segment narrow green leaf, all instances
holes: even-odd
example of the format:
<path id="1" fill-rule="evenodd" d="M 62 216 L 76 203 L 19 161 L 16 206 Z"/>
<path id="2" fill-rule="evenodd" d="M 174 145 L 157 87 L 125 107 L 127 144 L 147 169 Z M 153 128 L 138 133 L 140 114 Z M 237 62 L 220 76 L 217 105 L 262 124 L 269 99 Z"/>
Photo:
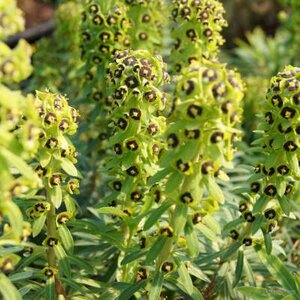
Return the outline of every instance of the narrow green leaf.
<path id="1" fill-rule="evenodd" d="M 210 240 L 213 241 L 217 240 L 217 237 L 214 232 L 205 225 L 202 223 L 200 223 L 195 226 L 205 237 L 206 237 Z"/>
<path id="2" fill-rule="evenodd" d="M 245 274 L 247 278 L 250 285 L 252 286 L 256 286 L 256 282 L 255 275 L 253 271 L 250 263 L 248 262 L 247 257 L 244 256 L 244 268 Z"/>
<path id="3" fill-rule="evenodd" d="M 277 256 L 272 255 L 268 254 L 262 250 L 260 249 L 261 250 L 256 249 L 258 255 L 262 262 L 269 271 L 284 288 L 291 293 L 300 297 L 300 295 L 295 279 L 287 268 Z"/>
<path id="4" fill-rule="evenodd" d="M 284 197 L 278 197 L 279 202 L 280 206 L 285 214 L 288 216 L 289 216 L 291 210 L 291 206 L 287 198 L 288 197 L 282 196 Z"/>
<path id="5" fill-rule="evenodd" d="M 237 263 L 235 273 L 235 280 L 232 286 L 233 286 L 233 288 L 238 284 L 241 278 L 243 270 L 244 260 L 244 251 L 240 250 L 239 249 L 237 259 Z"/>
<path id="6" fill-rule="evenodd" d="M 268 197 L 264 195 L 261 195 L 257 201 L 255 203 L 253 207 L 252 213 L 255 214 L 256 214 L 264 210 L 266 206 L 269 201 Z"/>
<path id="7" fill-rule="evenodd" d="M 165 189 L 166 193 L 170 193 L 177 189 L 180 185 L 183 179 L 183 174 L 182 174 L 179 172 L 175 171 L 168 179 Z"/>
<path id="8" fill-rule="evenodd" d="M 228 223 L 223 227 L 223 231 L 224 233 L 228 233 L 230 230 L 235 228 L 240 224 L 244 222 L 244 218 L 240 217 L 237 219 L 233 220 Z"/>
<path id="9" fill-rule="evenodd" d="M 33 273 L 32 271 L 24 271 L 26 272 L 21 272 L 13 274 L 14 275 L 9 276 L 9 280 L 12 280 L 10 281 L 15 282 L 30 278 L 32 277 Z"/>
<path id="10" fill-rule="evenodd" d="M 94 272 L 93 271 L 93 266 L 89 264 L 86 260 L 74 255 L 70 255 L 69 254 L 68 259 L 70 263 L 75 265 L 76 267 L 80 267 L 80 268 L 85 270 L 90 273 Z"/>
<path id="11" fill-rule="evenodd" d="M 225 203 L 224 202 L 224 196 L 222 191 L 218 184 L 216 183 L 215 178 L 211 176 L 207 176 L 206 185 L 207 185 L 208 191 L 211 197 L 216 201 L 221 204 Z"/>
<path id="12" fill-rule="evenodd" d="M 141 280 L 137 282 L 133 284 L 132 284 L 121 293 L 117 299 L 118 300 L 127 300 L 131 298 L 134 294 L 135 293 L 140 290 L 144 288 L 146 284 L 146 282 L 145 280 Z"/>
<path id="13" fill-rule="evenodd" d="M 111 214 L 121 217 L 125 217 L 127 216 L 123 211 L 116 207 L 103 207 L 99 209 L 98 208 L 98 213 L 103 214 Z"/>
<path id="14" fill-rule="evenodd" d="M 174 211 L 173 222 L 174 235 L 177 236 L 183 231 L 187 220 L 188 206 L 185 204 L 180 204 L 182 203 L 178 204 L 177 204 Z"/>
<path id="15" fill-rule="evenodd" d="M 46 167 L 49 163 L 51 159 L 51 155 L 48 150 L 42 149 L 39 156 L 39 161 L 42 167 Z"/>
<path id="16" fill-rule="evenodd" d="M 125 258 L 121 261 L 121 265 L 125 265 L 137 259 L 138 258 L 142 257 L 146 253 L 140 250 L 137 250 L 135 251 L 124 257 Z"/>
<path id="17" fill-rule="evenodd" d="M 261 225 L 262 222 L 264 217 L 262 216 L 264 215 L 259 214 L 261 215 L 256 216 L 255 219 L 254 224 L 253 222 L 251 232 L 253 236 L 259 229 L 260 229 Z"/>
<path id="18" fill-rule="evenodd" d="M 189 274 L 184 264 L 185 263 L 183 263 L 177 259 L 175 261 L 178 266 L 177 270 L 179 277 L 178 279 L 184 287 L 184 289 L 188 295 L 193 293 L 193 287 L 194 289 L 193 283 Z"/>
<path id="19" fill-rule="evenodd" d="M 71 270 L 68 258 L 66 253 L 63 248 L 61 244 L 57 244 L 59 245 L 54 246 L 54 251 L 59 263 L 59 266 L 63 272 L 66 277 L 70 278 L 71 276 Z"/>
<path id="20" fill-rule="evenodd" d="M 45 288 L 46 295 L 45 295 L 47 300 L 57 300 L 56 296 L 55 285 L 54 278 L 53 276 L 49 278 L 48 277 Z"/>
<path id="21" fill-rule="evenodd" d="M 267 254 L 271 254 L 272 250 L 272 240 L 270 235 L 267 231 L 265 234 L 264 232 L 264 240 Z"/>
<path id="22" fill-rule="evenodd" d="M 162 205 L 155 209 L 151 211 L 149 216 L 144 225 L 144 229 L 145 231 L 149 229 L 158 221 L 160 217 L 172 204 L 172 202 L 165 202 L 167 203 L 163 203 Z"/>
<path id="23" fill-rule="evenodd" d="M 208 276 L 197 266 L 195 264 L 189 263 L 188 265 L 188 269 L 189 275 L 190 273 L 193 277 L 194 276 L 199 279 L 206 282 L 210 282 L 210 280 Z"/>
<path id="24" fill-rule="evenodd" d="M 71 233 L 66 225 L 62 224 L 63 225 L 58 226 L 58 233 L 61 241 L 63 245 L 67 252 L 68 253 L 73 253 L 74 247 L 74 241 Z"/>
<path id="25" fill-rule="evenodd" d="M 148 182 L 149 186 L 151 186 L 160 181 L 164 178 L 170 173 L 171 169 L 172 168 L 165 168 L 163 169 L 155 174 L 155 175 L 150 178 Z"/>
<path id="26" fill-rule="evenodd" d="M 188 250 L 191 257 L 197 257 L 200 251 L 199 243 L 197 235 L 193 225 L 188 222 L 187 223 L 185 227 L 185 233 L 187 245 Z"/>
<path id="27" fill-rule="evenodd" d="M 152 282 L 151 283 L 149 295 L 149 300 L 155 300 L 159 299 L 163 284 L 164 277 L 162 272 L 161 271 L 157 271 L 154 276 L 154 278 Z"/>
<path id="28" fill-rule="evenodd" d="M 17 237 L 18 235 L 18 237 L 22 235 L 23 223 L 23 216 L 19 208 L 15 203 L 11 201 L 6 201 L 8 202 L 5 202 L 6 209 L 7 209 L 5 213 L 7 215 L 11 225 L 12 230 Z"/>
<path id="29" fill-rule="evenodd" d="M 165 237 L 159 237 L 152 245 L 148 252 L 146 256 L 145 263 L 147 265 L 151 264 L 156 258 L 160 253 L 161 251 L 162 250 L 167 238 Z"/>
<path id="30" fill-rule="evenodd" d="M 34 220 L 32 228 L 32 233 L 33 237 L 34 237 L 38 236 L 41 231 L 42 230 L 46 220 L 47 214 L 47 212 L 45 212 L 41 214 L 38 218 Z"/>
<path id="31" fill-rule="evenodd" d="M 0 154 L 8 161 L 10 165 L 18 169 L 23 176 L 30 180 L 35 180 L 36 176 L 31 167 L 27 165 L 27 163 L 21 158 L 3 147 L 1 147 L 0 150 Z"/>
<path id="32" fill-rule="evenodd" d="M 194 287 L 193 290 L 193 292 L 191 296 L 193 300 L 204 300 L 204 298 L 202 294 L 197 287 Z"/>
<path id="33" fill-rule="evenodd" d="M 241 241 L 237 241 L 239 242 L 235 242 L 230 245 L 226 250 L 226 251 L 223 252 L 221 256 L 222 259 L 225 260 L 229 259 L 232 255 L 233 254 L 241 247 L 242 243 Z"/>
<path id="34" fill-rule="evenodd" d="M 266 300 L 270 299 L 268 293 L 266 289 L 258 287 L 242 286 L 244 287 L 239 287 L 235 288 L 236 290 L 245 296 L 251 298 L 249 299 L 258 300 Z"/>
<path id="35" fill-rule="evenodd" d="M 216 234 L 218 235 L 221 234 L 221 229 L 219 224 L 215 219 L 214 217 L 210 215 L 205 215 L 207 216 L 204 216 L 203 220 L 204 224 Z"/>
<path id="36" fill-rule="evenodd" d="M 0 273 L 0 293 L 3 297 L 4 300 L 22 300 L 22 298 L 17 289 L 16 288 L 6 276 L 2 273 Z"/>

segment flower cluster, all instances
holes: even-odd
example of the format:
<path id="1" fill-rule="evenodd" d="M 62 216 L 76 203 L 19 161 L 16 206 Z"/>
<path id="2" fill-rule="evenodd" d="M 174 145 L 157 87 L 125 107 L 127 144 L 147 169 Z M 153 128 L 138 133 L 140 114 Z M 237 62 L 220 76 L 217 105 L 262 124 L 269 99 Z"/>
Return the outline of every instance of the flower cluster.
<path id="1" fill-rule="evenodd" d="M 173 0 L 172 9 L 173 26 L 171 36 L 175 42 L 170 57 L 170 62 L 172 65 L 172 71 L 176 73 L 180 72 L 181 68 L 190 64 L 194 61 L 199 61 L 203 57 L 210 60 L 215 58 L 218 52 L 219 48 L 224 42 L 221 32 L 222 28 L 228 24 L 223 17 L 224 9 L 221 3 L 215 0 Z"/>
<path id="2" fill-rule="evenodd" d="M 69 106 L 66 98 L 60 95 L 50 93 L 51 92 L 37 92 L 35 104 L 39 113 L 42 131 L 39 137 L 40 147 L 37 156 L 37 161 L 35 165 L 35 173 L 42 179 L 45 188 L 48 192 L 51 200 L 49 204 L 54 206 L 59 209 L 65 195 L 63 194 L 72 194 L 77 192 L 79 185 L 77 179 L 70 178 L 67 180 L 68 176 L 78 178 L 79 174 L 74 165 L 77 161 L 77 153 L 75 148 L 67 137 L 76 133 L 79 116 L 77 111 L 73 108 Z M 49 205 L 39 202 L 34 205 L 28 212 L 30 217 L 37 217 L 42 212 L 49 210 Z"/>
<path id="3" fill-rule="evenodd" d="M 94 1 L 90 1 L 82 13 L 81 38 L 81 55 L 84 60 L 84 64 L 81 71 L 84 79 L 82 82 L 84 87 L 82 97 L 89 100 L 88 105 L 85 100 L 84 114 L 88 120 L 94 120 L 88 123 L 87 130 L 81 135 L 81 139 L 91 142 L 93 146 L 87 149 L 87 156 L 93 156 L 98 155 L 104 151 L 104 145 L 107 140 L 108 133 L 107 126 L 105 119 L 107 114 L 106 107 L 109 103 L 107 101 L 107 89 L 105 83 L 105 71 L 112 58 L 112 56 L 116 51 L 129 48 L 131 44 L 128 34 L 128 30 L 130 25 L 127 16 L 127 8 L 123 1 L 112 1 L 108 3 L 104 1 Z"/>
<path id="4" fill-rule="evenodd" d="M 81 38 L 82 42 L 81 44 L 82 56 L 85 60 L 85 76 L 88 84 L 89 92 L 92 92 L 92 98 L 96 101 L 101 100 L 103 96 L 102 91 L 106 86 L 101 85 L 100 90 L 96 90 L 98 85 L 92 80 L 96 77 L 97 81 L 100 81 L 98 76 L 103 79 L 105 75 L 103 73 L 107 64 L 110 60 L 112 54 L 119 50 L 122 50 L 130 46 L 130 41 L 127 32 L 130 24 L 127 18 L 127 8 L 120 0 L 111 7 L 112 4 L 107 4 L 100 1 L 90 1 L 90 4 L 86 6 L 82 14 Z M 89 83 L 93 81 L 93 84 Z"/>
<path id="5" fill-rule="evenodd" d="M 129 211 L 131 215 L 137 215 L 140 211 L 140 207 L 143 203 L 143 199 L 148 190 L 145 190 L 146 182 L 147 178 L 155 173 L 155 163 L 162 148 L 159 136 L 165 131 L 165 118 L 159 115 L 164 108 L 166 99 L 164 93 L 158 88 L 163 84 L 168 81 L 168 76 L 164 70 L 164 65 L 160 57 L 155 57 L 146 51 L 130 51 L 124 50 L 116 54 L 114 62 L 109 65 L 108 82 L 111 92 L 110 96 L 112 104 L 112 108 L 109 117 L 110 121 L 113 125 L 113 133 L 109 140 L 109 144 L 113 147 L 115 154 L 107 164 L 110 175 L 114 177 L 111 186 L 114 191 L 108 198 L 114 199 L 116 204 Z"/>
<path id="6" fill-rule="evenodd" d="M 31 59 L 32 50 L 29 44 L 22 39 L 14 49 L 10 49 L 5 43 L 0 42 L 0 81 L 6 84 L 19 82 L 29 77 L 32 72 Z"/>
<path id="7" fill-rule="evenodd" d="M 241 116 L 242 112 L 241 103 L 244 87 L 242 82 L 238 73 L 226 70 L 225 65 L 218 63 L 205 61 L 200 64 L 196 63 L 182 72 L 182 76 L 177 83 L 176 88 L 175 96 L 177 100 L 173 109 L 173 113 L 169 119 L 169 125 L 166 133 L 168 150 L 161 160 L 163 166 L 170 165 L 171 177 L 178 176 L 178 186 L 187 177 L 192 181 L 197 180 L 194 184 L 196 189 L 194 193 L 190 190 L 184 190 L 180 201 L 194 205 L 202 198 L 204 185 L 210 190 L 211 183 L 210 181 L 222 174 L 222 168 L 230 166 L 228 163 L 233 157 L 233 146 L 232 142 L 239 137 L 240 133 L 237 127 L 241 120 Z M 211 204 L 214 208 L 219 199 L 210 199 L 206 204 L 213 200 Z M 184 195 L 189 193 L 190 197 L 184 197 Z M 200 189 L 195 186 L 203 186 Z"/>
<path id="8" fill-rule="evenodd" d="M 253 236 L 260 227 L 264 233 L 272 232 L 280 218 L 285 215 L 289 216 L 291 208 L 290 203 L 295 191 L 294 185 L 300 176 L 299 167 L 299 139 L 300 129 L 298 121 L 299 114 L 300 92 L 300 69 L 296 67 L 288 66 L 272 78 L 270 84 L 263 107 L 264 118 L 260 123 L 259 128 L 263 136 L 254 143 L 261 146 L 264 156 L 264 161 L 257 164 L 252 175 L 249 180 L 249 196 L 247 200 L 242 200 L 239 206 L 239 209 L 242 215 L 243 222 L 257 224 L 256 229 L 251 233 Z M 233 239 L 243 239 L 243 243 L 247 244 L 245 239 L 253 240 L 251 236 L 245 237 L 242 230 L 232 229 L 230 234 Z"/>
<path id="9" fill-rule="evenodd" d="M 0 3 L 0 40 L 2 40 L 11 35 L 21 31 L 24 29 L 25 24 L 21 10 L 17 8 L 17 5 L 16 0 L 12 0 L 8 1 L 1 0 Z"/>

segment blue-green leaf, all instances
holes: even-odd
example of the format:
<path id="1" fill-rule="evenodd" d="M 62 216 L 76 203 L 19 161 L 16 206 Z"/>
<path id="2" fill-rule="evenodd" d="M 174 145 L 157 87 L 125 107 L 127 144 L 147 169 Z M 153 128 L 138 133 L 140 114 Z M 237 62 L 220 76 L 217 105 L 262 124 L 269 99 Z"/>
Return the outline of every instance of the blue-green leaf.
<path id="1" fill-rule="evenodd" d="M 17 289 L 16 288 L 6 276 L 2 273 L 0 273 L 0 293 L 3 297 L 4 300 L 22 300 L 22 298 Z"/>
<path id="2" fill-rule="evenodd" d="M 164 277 L 162 272 L 161 271 L 157 271 L 154 275 L 154 277 L 151 283 L 149 295 L 149 300 L 155 300 L 159 299 L 162 288 Z"/>

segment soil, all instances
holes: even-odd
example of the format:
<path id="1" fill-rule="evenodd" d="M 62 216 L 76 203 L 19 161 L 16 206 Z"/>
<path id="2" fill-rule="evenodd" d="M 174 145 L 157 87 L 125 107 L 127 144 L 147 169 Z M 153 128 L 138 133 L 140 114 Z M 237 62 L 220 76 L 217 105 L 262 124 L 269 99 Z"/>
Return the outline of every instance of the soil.
<path id="1" fill-rule="evenodd" d="M 18 7 L 23 10 L 23 11 L 25 15 L 26 25 L 26 29 L 30 28 L 38 24 L 48 20 L 52 18 L 54 14 L 54 8 L 52 5 L 44 3 L 40 1 L 36 0 L 18 0 Z"/>

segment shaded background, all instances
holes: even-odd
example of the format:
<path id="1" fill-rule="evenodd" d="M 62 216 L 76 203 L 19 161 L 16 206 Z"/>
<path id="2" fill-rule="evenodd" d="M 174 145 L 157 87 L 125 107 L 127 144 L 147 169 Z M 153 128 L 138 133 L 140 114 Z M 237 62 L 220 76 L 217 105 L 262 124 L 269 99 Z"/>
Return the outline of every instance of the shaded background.
<path id="1" fill-rule="evenodd" d="M 273 36 L 279 24 L 277 17 L 281 7 L 277 0 L 224 0 L 220 2 L 224 4 L 226 11 L 226 18 L 229 22 L 230 26 L 224 30 L 224 35 L 227 41 L 225 45 L 226 48 L 231 48 L 235 46 L 234 42 L 236 38 L 245 39 L 245 33 L 258 26 L 262 27 L 267 34 Z M 29 28 L 34 26 L 53 17 L 55 6 L 59 1 L 55 0 L 18 0 L 19 7 L 25 12 L 26 22 L 26 27 Z"/>

